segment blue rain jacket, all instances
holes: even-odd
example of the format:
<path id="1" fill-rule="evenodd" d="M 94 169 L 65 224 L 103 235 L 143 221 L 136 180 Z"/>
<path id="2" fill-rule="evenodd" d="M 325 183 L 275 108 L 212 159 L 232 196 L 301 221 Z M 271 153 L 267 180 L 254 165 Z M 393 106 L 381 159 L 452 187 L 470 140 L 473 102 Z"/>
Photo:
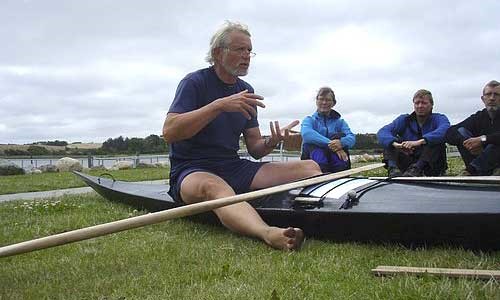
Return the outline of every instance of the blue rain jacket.
<path id="1" fill-rule="evenodd" d="M 423 138 L 425 139 L 427 144 L 434 145 L 446 142 L 445 141 L 445 136 L 446 132 L 450 126 L 450 123 L 448 119 L 444 114 L 436 113 L 432 113 L 420 129 L 420 127 L 417 122 L 415 111 L 411 114 L 403 114 L 398 117 L 392 122 L 384 126 L 378 131 L 377 136 L 379 143 L 385 148 L 391 147 L 394 141 L 400 142 L 405 141 L 414 141 Z"/>
<path id="2" fill-rule="evenodd" d="M 307 116 L 302 122 L 301 129 L 301 133 L 303 141 L 303 144 L 312 144 L 323 148 L 327 147 L 333 136 L 342 136 L 340 139 L 343 149 L 349 149 L 353 147 L 355 143 L 355 136 L 351 131 L 347 123 L 342 119 L 340 114 L 332 109 L 328 115 L 322 115 L 317 112 L 310 116 Z"/>

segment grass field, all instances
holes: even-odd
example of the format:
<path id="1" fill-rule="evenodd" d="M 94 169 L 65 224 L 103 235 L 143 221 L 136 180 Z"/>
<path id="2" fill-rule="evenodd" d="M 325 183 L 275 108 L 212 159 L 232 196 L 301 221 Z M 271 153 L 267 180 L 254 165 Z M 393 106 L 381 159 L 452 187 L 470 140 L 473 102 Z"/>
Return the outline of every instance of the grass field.
<path id="1" fill-rule="evenodd" d="M 474 252 L 452 247 L 408 249 L 398 245 L 385 245 L 345 243 L 309 239 L 299 252 L 287 253 L 270 249 L 259 241 L 238 236 L 220 227 L 197 223 L 187 219 L 177 219 L 155 225 L 85 241 L 6 258 L 0 258 L 0 299 L 274 299 L 500 299 L 500 283 L 496 281 L 404 276 L 380 278 L 372 275 L 369 271 L 379 265 L 483 269 L 500 269 L 500 252 Z M 110 202 L 95 194 L 88 194 L 32 201 L 14 201 L 0 204 L 0 246 L 142 214 L 127 206 Z M 136 180 L 136 174 L 131 172 L 114 174 Z M 462 168 L 452 161 L 452 167 L 458 170 Z"/>
<path id="2" fill-rule="evenodd" d="M 26 192 L 46 191 L 51 190 L 70 188 L 88 186 L 75 175 L 70 172 L 59 172 L 57 173 L 48 173 L 5 176 L 0 176 L 0 194 L 8 194 Z M 104 173 L 108 173 L 112 175 L 117 179 L 127 181 L 140 181 L 164 179 L 168 178 L 169 170 L 168 168 L 143 168 L 139 169 L 133 169 L 113 171 L 103 170 L 92 170 L 87 173 L 98 176 Z"/>
<path id="3" fill-rule="evenodd" d="M 69 144 L 65 146 L 55 146 L 49 145 L 35 144 L 35 146 L 43 147 L 44 148 L 50 151 L 56 151 L 65 150 L 66 148 L 75 149 L 97 149 L 101 147 L 103 143 L 75 143 L 73 144 Z M 28 145 L 6 144 L 0 144 L 0 152 L 4 152 L 6 150 L 21 150 L 26 151 L 29 147 L 34 145 Z"/>
<path id="4" fill-rule="evenodd" d="M 7 144 L 0 144 L 0 153 L 4 152 L 6 150 L 20 150 L 27 151 L 30 146 L 32 146 L 34 145 L 25 145 Z M 58 146 L 42 145 L 38 145 L 38 144 L 34 146 L 42 147 L 50 151 L 56 151 L 65 150 L 65 146 Z"/>
<path id="5" fill-rule="evenodd" d="M 17 256 L 0 259 L 0 299 L 500 299 L 500 284 L 492 280 L 488 281 L 441 278 L 426 276 L 420 278 L 407 276 L 380 278 L 372 275 L 369 270 L 379 265 L 394 265 L 463 268 L 499 269 L 500 253 L 477 253 L 454 248 L 439 248 L 410 250 L 398 245 L 380 245 L 332 242 L 309 239 L 300 252 L 287 253 L 270 249 L 258 241 L 237 236 L 219 227 L 196 223 L 188 220 L 178 219 L 139 229 Z M 0 205 L 0 246 L 12 243 L 141 214 L 123 205 L 111 203 L 96 195 L 70 196 L 42 201 L 12 202 Z"/>

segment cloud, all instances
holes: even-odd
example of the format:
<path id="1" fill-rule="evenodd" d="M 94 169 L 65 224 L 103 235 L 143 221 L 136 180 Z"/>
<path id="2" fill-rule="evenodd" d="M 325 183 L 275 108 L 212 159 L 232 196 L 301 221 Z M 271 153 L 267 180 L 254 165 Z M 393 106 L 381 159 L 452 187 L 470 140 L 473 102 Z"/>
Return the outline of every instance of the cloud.
<path id="1" fill-rule="evenodd" d="M 284 123 L 303 118 L 315 110 L 314 97 L 318 87 L 325 85 L 333 87 L 339 100 L 336 107 L 356 132 L 373 132 L 399 114 L 412 111 L 411 97 L 418 88 L 431 89 L 436 100 L 435 111 L 446 113 L 454 123 L 483 107 L 479 97 L 484 83 L 497 78 L 500 67 L 500 29 L 492 13 L 500 8 L 498 1 L 489 0 L 478 3 L 467 1 L 311 1 L 307 3 L 291 1 L 211 2 L 190 0 L 179 2 L 96 1 L 6 1 L 2 3 L 0 37 L 0 143 L 26 143 L 41 140 L 93 141 L 98 142 L 118 135 L 143 137 L 153 133 L 159 134 L 178 82 L 188 73 L 207 66 L 204 60 L 210 36 L 224 20 L 239 20 L 249 25 L 256 57 L 252 61 L 250 74 L 244 79 L 253 85 L 257 93 L 265 96 L 266 109 L 259 110 L 261 129 L 266 134 L 269 120 L 279 120 Z"/>

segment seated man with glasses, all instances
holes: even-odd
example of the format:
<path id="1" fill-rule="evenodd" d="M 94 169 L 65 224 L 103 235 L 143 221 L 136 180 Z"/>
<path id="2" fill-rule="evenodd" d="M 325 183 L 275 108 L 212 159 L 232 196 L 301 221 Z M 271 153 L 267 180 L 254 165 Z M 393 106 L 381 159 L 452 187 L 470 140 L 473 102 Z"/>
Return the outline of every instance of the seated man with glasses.
<path id="1" fill-rule="evenodd" d="M 278 122 L 270 122 L 271 137 L 262 138 L 257 119 L 257 106 L 264 108 L 263 97 L 255 93 L 251 85 L 238 77 L 247 75 L 250 62 L 250 58 L 254 56 L 249 32 L 246 26 L 238 23 L 227 22 L 224 26 L 213 35 L 206 60 L 213 66 L 190 73 L 180 82 L 164 123 L 163 136 L 170 146 L 170 195 L 177 201 L 188 204 L 231 196 L 253 190 L 265 188 L 308 177 L 321 174 L 319 167 L 314 161 L 297 161 L 282 163 L 274 162 L 266 163 L 240 159 L 237 153 L 241 134 L 243 134 L 248 153 L 257 159 L 270 153 L 278 143 L 289 138 L 289 130 L 295 123 L 281 129 Z M 234 232 L 258 238 L 274 248 L 286 250 L 299 249 L 305 237 L 302 229 L 292 227 L 282 228 L 270 226 L 264 222 L 252 206 L 245 201 L 213 210 L 221 223 Z"/>
<path id="2" fill-rule="evenodd" d="M 449 129 L 446 135 L 446 140 L 449 144 L 456 145 L 460 153 L 465 165 L 464 175 L 492 175 L 500 176 L 500 83 L 492 79 L 483 89 L 483 94 L 481 98 L 485 106 L 483 110 L 477 112 Z"/>
<path id="3" fill-rule="evenodd" d="M 351 131 L 348 125 L 337 111 L 332 109 L 337 104 L 334 92 L 330 87 L 323 87 L 319 89 L 316 98 L 316 105 L 317 109 L 315 113 L 305 118 L 302 123 L 301 128 L 301 133 L 303 142 L 301 159 L 312 159 L 318 164 L 323 172 L 335 172 L 350 169 L 350 162 L 348 149 L 352 148 L 355 143 L 355 136 Z"/>
<path id="4" fill-rule="evenodd" d="M 416 91 L 413 97 L 414 112 L 410 114 L 402 114 L 393 121 L 380 129 L 377 134 L 378 140 L 384 149 L 384 161 L 388 169 L 388 177 L 405 176 L 411 177 L 420 176 L 439 176 L 444 174 L 447 168 L 446 153 L 446 147 L 444 141 L 446 132 L 450 125 L 448 118 L 444 114 L 434 113 L 432 111 L 434 102 L 431 92 L 423 89 Z"/>

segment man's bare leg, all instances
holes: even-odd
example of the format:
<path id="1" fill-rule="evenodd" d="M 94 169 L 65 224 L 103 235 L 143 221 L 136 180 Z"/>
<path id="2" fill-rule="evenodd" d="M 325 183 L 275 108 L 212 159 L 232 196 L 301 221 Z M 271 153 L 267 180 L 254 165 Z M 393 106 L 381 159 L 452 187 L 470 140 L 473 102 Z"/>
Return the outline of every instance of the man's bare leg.
<path id="1" fill-rule="evenodd" d="M 311 160 L 303 160 L 299 161 L 287 162 L 279 163 L 275 162 L 264 164 L 256 174 L 252 182 L 251 187 L 252 190 L 265 188 L 288 183 L 292 181 L 323 174 L 322 173 L 317 163 Z"/>
<path id="2" fill-rule="evenodd" d="M 282 163 L 269 163 L 262 166 L 256 174 L 252 182 L 251 187 L 252 190 L 265 188 L 282 184 L 308 177 L 319 175 L 322 173 L 317 163 L 311 160 L 301 160 L 303 161 L 298 161 Z M 285 229 L 276 227 L 272 227 L 269 231 L 268 237 L 270 241 L 268 244 L 276 243 L 281 244 L 283 239 L 288 239 L 287 249 L 299 249 L 304 241 L 304 234 L 302 230 L 303 229 L 290 227 Z"/>
<path id="3" fill-rule="evenodd" d="M 272 227 L 266 224 L 251 205 L 246 202 L 238 203 L 213 210 L 223 225 L 229 229 L 240 234 L 256 237 L 261 239 L 269 245 L 274 248 L 286 250 L 294 250 L 299 248 L 304 238 L 304 235 L 301 229 Z M 185 177 L 181 184 L 181 197 L 185 203 L 192 203 L 206 201 L 235 195 L 233 189 L 221 178 L 213 174 L 206 172 L 195 172 Z"/>

